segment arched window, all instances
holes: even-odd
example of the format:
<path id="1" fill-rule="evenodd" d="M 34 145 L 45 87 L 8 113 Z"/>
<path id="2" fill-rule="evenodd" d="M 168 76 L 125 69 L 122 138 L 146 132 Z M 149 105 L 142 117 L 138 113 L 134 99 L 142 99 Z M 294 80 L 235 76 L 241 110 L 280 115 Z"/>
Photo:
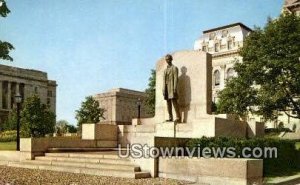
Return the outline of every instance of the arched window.
<path id="1" fill-rule="evenodd" d="M 213 75 L 214 77 L 214 85 L 216 86 L 220 85 L 220 74 L 219 70 L 216 70 Z"/>
<path id="2" fill-rule="evenodd" d="M 233 68 L 229 68 L 227 71 L 227 80 L 228 80 L 233 77 L 234 77 L 235 72 Z"/>
<path id="3" fill-rule="evenodd" d="M 220 44 L 219 43 L 215 43 L 215 52 L 219 52 L 220 46 Z"/>

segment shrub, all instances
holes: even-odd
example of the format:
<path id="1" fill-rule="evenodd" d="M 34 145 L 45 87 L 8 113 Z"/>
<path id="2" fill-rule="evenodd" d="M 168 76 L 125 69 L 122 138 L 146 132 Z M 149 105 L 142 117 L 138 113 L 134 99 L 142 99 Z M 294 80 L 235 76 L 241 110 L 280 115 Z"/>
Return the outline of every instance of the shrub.
<path id="1" fill-rule="evenodd" d="M 15 130 L 11 130 L 9 131 L 5 131 L 0 133 L 0 142 L 9 142 L 16 141 L 16 132 Z"/>

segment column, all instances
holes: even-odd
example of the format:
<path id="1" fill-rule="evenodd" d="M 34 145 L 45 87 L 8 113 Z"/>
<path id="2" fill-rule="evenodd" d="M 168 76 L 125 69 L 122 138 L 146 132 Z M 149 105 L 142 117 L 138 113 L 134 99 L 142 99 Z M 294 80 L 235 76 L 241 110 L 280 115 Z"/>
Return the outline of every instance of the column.
<path id="1" fill-rule="evenodd" d="M 16 85 L 16 94 L 20 94 L 20 89 L 19 86 L 20 88 L 20 83 L 17 82 Z"/>
<path id="2" fill-rule="evenodd" d="M 11 84 L 8 80 L 7 91 L 7 95 L 6 93 L 7 101 L 7 109 L 11 109 Z"/>
<path id="3" fill-rule="evenodd" d="M 226 70 L 225 72 L 226 68 L 226 65 L 221 65 L 220 68 L 221 66 L 220 75 L 220 85 L 221 89 L 225 89 L 224 88 L 226 84 L 226 81 L 225 83 L 226 79 L 226 75 L 225 77 Z"/>
<path id="4" fill-rule="evenodd" d="M 3 84 L 1 80 L 0 82 L 0 109 L 4 108 L 3 107 L 2 97 L 3 93 L 3 85 L 1 84 Z"/>
<path id="5" fill-rule="evenodd" d="M 29 90 L 30 86 L 29 84 L 24 84 L 24 95 L 23 99 L 25 100 L 27 98 L 31 96 L 30 93 L 30 88 Z"/>

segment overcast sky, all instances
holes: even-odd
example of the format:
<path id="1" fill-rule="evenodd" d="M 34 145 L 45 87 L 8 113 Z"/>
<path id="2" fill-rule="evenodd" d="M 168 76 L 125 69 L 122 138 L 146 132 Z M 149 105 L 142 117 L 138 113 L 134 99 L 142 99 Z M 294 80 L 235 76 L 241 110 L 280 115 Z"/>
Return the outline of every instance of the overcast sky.
<path id="1" fill-rule="evenodd" d="M 75 111 L 86 96 L 104 92 L 110 89 L 120 87 L 143 91 L 147 87 L 150 70 L 155 67 L 156 61 L 167 53 L 176 51 L 193 49 L 194 42 L 201 34 L 203 30 L 209 29 L 237 22 L 241 22 L 251 28 L 255 25 L 264 26 L 268 17 L 278 17 L 284 0 L 154 0 L 27 0 L 6 0 L 11 12 L 7 18 L 0 18 L 0 40 L 10 41 L 17 48 L 11 54 L 14 59 L 13 63 L 0 60 L 2 64 L 47 71 L 49 79 L 56 80 L 58 84 L 57 93 L 57 119 L 64 119 L 76 125 Z"/>

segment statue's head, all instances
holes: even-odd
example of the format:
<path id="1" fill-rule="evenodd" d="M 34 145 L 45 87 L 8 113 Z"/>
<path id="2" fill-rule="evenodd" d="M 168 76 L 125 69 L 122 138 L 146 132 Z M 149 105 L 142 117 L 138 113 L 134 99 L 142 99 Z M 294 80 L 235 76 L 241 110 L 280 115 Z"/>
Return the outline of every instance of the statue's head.
<path id="1" fill-rule="evenodd" d="M 172 55 L 168 54 L 165 56 L 165 60 L 169 66 L 170 64 L 171 66 L 173 58 Z"/>

